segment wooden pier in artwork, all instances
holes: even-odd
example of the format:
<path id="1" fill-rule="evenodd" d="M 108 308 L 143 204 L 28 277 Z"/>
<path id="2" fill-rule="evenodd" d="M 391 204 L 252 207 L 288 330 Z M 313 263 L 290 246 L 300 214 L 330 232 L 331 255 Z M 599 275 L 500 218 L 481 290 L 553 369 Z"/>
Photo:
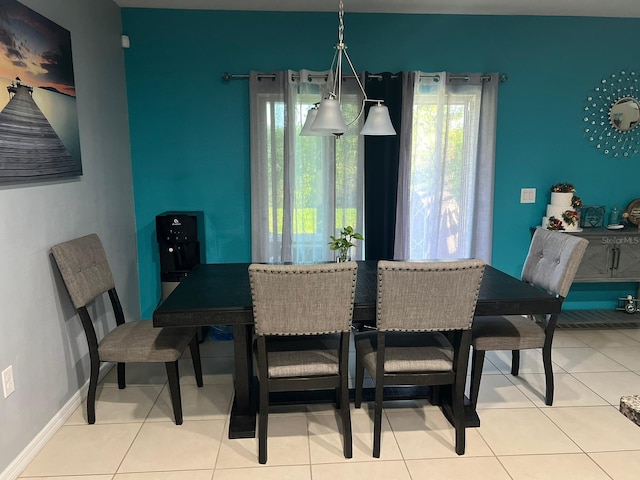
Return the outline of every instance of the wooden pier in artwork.
<path id="1" fill-rule="evenodd" d="M 0 183 L 9 181 L 45 179 L 52 177 L 64 177 L 81 175 L 82 171 L 80 159 L 74 159 L 69 153 L 49 122 L 36 104 L 32 97 L 33 87 L 17 82 L 7 87 L 11 99 L 0 113 Z"/>

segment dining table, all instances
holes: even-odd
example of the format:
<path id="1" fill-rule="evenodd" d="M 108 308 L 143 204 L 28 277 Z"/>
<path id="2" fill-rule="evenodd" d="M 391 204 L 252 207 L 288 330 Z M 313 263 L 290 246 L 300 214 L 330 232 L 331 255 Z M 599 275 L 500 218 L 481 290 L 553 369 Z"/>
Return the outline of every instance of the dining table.
<path id="1" fill-rule="evenodd" d="M 252 342 L 253 334 L 253 315 L 251 291 L 248 272 L 249 263 L 198 264 L 153 312 L 153 324 L 157 327 L 200 327 L 220 325 L 228 325 L 233 327 L 234 383 L 234 396 L 229 425 L 229 438 L 249 438 L 255 436 L 255 429 L 257 397 L 256 381 L 253 371 Z M 474 322 L 481 321 L 483 316 L 541 314 L 560 314 L 562 300 L 487 264 L 484 272 L 477 300 Z M 376 308 L 377 261 L 373 260 L 357 261 L 358 266 L 353 317 L 353 324 L 362 327 L 375 327 Z M 466 416 L 467 426 L 479 426 L 479 419 L 473 407 L 467 403 Z"/>

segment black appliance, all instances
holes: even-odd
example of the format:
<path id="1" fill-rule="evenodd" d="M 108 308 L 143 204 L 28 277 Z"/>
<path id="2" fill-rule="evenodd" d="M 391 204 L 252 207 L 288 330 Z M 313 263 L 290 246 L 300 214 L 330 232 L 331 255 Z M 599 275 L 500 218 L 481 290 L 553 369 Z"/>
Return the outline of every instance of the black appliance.
<path id="1" fill-rule="evenodd" d="M 160 277 L 162 288 L 162 300 L 164 300 L 195 266 L 201 263 L 205 263 L 204 218 L 203 211 L 168 211 L 156 216 L 156 228 L 160 262 Z"/>

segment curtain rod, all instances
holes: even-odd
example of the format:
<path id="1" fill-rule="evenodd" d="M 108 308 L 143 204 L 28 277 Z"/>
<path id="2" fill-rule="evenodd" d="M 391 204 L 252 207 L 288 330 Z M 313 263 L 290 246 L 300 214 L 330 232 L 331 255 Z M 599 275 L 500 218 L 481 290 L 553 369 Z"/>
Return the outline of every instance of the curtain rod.
<path id="1" fill-rule="evenodd" d="M 232 80 L 239 79 L 247 79 L 251 76 L 248 74 L 231 74 L 227 72 L 223 72 L 222 79 L 223 83 L 228 83 Z M 419 76 L 422 78 L 433 78 L 436 83 L 440 80 L 440 75 L 436 74 L 424 74 Z M 469 80 L 469 76 L 453 75 L 448 78 L 458 80 Z M 265 78 L 276 79 L 276 74 L 258 74 L 259 79 Z M 499 83 L 505 83 L 508 79 L 508 74 L 500 73 L 499 76 Z M 383 75 L 376 74 L 372 74 L 367 77 L 380 79 Z M 312 78 L 326 78 L 326 75 L 308 75 Z M 481 76 L 481 80 L 485 81 L 491 78 L 487 75 Z M 292 79 L 299 79 L 299 74 L 293 74 Z M 344 75 L 344 78 L 354 78 L 354 75 Z M 392 75 L 391 78 L 398 78 L 398 75 Z"/>

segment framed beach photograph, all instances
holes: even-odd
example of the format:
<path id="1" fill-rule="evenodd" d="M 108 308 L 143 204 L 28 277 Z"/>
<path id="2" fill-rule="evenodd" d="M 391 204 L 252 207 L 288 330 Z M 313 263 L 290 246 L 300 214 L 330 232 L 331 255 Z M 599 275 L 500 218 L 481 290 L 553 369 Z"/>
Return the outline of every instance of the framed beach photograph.
<path id="1" fill-rule="evenodd" d="M 15 0 L 0 0 L 0 184 L 80 176 L 82 172 L 74 75 L 70 32 Z"/>

